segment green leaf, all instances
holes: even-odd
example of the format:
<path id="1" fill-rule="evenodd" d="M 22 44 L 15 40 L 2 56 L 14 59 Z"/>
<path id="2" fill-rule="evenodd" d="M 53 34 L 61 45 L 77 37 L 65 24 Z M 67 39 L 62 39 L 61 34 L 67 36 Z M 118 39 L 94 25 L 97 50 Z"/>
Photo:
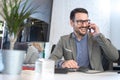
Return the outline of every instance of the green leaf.
<path id="1" fill-rule="evenodd" d="M 32 3 L 28 5 L 28 1 L 30 0 L 26 0 L 22 7 L 21 6 L 21 1 L 22 0 L 2 0 L 2 12 L 0 12 L 0 15 L 3 17 L 7 24 L 7 29 L 10 35 L 13 35 L 13 33 L 15 37 L 17 37 L 20 31 L 25 27 L 24 24 L 24 20 L 30 17 L 30 15 L 33 15 L 31 14 L 38 12 L 36 11 L 35 11 L 39 6 L 38 7 L 29 9 Z M 20 11 L 20 6 L 21 8 L 21 9 Z"/>

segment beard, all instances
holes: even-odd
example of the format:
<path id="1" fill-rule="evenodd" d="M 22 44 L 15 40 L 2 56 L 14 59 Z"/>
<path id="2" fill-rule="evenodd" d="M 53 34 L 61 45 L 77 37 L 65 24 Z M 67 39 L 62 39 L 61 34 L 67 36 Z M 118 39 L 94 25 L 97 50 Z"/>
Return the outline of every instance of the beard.
<path id="1" fill-rule="evenodd" d="M 75 31 L 75 33 L 79 36 L 85 36 L 85 34 L 84 34 L 79 31 Z"/>
<path id="2" fill-rule="evenodd" d="M 86 35 L 88 28 L 89 27 L 80 27 L 79 29 L 75 30 L 76 35 L 81 36 L 82 36 L 82 37 Z M 86 31 L 84 32 L 82 32 L 82 29 L 86 29 Z"/>

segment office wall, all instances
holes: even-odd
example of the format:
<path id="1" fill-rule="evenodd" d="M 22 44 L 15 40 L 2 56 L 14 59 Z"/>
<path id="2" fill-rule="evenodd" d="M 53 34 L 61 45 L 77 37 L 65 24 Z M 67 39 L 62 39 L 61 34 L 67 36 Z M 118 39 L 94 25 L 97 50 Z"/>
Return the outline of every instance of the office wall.
<path id="1" fill-rule="evenodd" d="M 96 23 L 99 27 L 101 32 L 108 38 L 110 38 L 110 1 L 108 0 L 53 0 L 52 16 L 51 23 L 50 39 L 49 43 L 47 43 L 46 48 L 46 58 L 49 57 L 50 52 L 52 45 L 57 43 L 60 37 L 61 36 L 66 34 L 70 34 L 68 33 L 72 32 L 72 28 L 69 23 L 69 15 L 71 10 L 77 7 L 82 7 L 87 9 L 89 13 L 89 18 L 92 20 L 90 21 Z"/>
<path id="2" fill-rule="evenodd" d="M 120 0 L 113 0 L 115 1 L 111 0 L 111 20 L 110 18 L 111 22 L 110 21 L 111 29 L 111 35 L 110 35 L 112 43 L 114 44 L 116 48 L 120 50 L 120 34 L 119 36 L 120 32 Z"/>

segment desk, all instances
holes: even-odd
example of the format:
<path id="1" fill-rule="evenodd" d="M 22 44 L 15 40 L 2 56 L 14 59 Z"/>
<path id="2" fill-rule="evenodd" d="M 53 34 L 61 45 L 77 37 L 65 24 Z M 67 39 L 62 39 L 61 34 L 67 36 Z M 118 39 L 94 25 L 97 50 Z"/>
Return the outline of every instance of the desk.
<path id="1" fill-rule="evenodd" d="M 22 71 L 21 75 L 6 75 L 0 74 L 0 80 L 120 80 L 120 74 L 117 74 L 117 72 L 106 72 L 93 74 L 89 74 L 78 72 L 70 72 L 67 74 L 54 74 L 53 76 L 47 75 L 41 77 L 40 74 L 38 74 L 33 71 L 27 70 L 23 70 L 25 71 Z"/>

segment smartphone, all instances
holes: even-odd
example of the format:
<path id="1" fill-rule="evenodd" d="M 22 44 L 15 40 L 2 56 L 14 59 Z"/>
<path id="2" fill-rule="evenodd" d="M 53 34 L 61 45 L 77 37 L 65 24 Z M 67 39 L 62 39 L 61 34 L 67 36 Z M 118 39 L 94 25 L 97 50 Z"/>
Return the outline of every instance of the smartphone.
<path id="1" fill-rule="evenodd" d="M 91 34 L 91 29 L 89 25 L 88 28 L 88 29 Z"/>
<path id="2" fill-rule="evenodd" d="M 89 23 L 88 29 L 91 34 L 90 22 Z"/>

